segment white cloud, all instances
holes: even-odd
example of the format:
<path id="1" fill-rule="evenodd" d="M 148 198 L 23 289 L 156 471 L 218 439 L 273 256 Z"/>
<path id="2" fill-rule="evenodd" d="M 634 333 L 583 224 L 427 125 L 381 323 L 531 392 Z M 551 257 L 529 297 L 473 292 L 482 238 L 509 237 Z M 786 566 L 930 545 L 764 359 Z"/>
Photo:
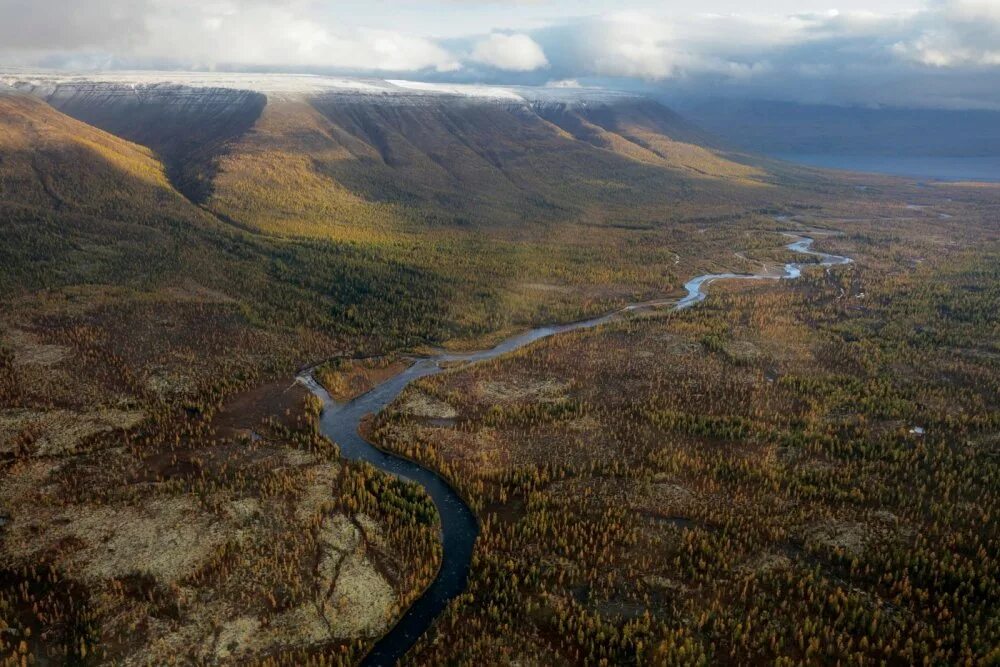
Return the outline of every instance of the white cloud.
<path id="1" fill-rule="evenodd" d="M 545 83 L 546 87 L 568 89 L 576 89 L 584 87 L 577 79 L 562 79 L 560 80 L 555 80 Z"/>
<path id="2" fill-rule="evenodd" d="M 477 42 L 469 58 L 474 62 L 502 70 L 516 72 L 526 72 L 535 70 L 545 67 L 549 64 L 542 47 L 530 37 L 524 34 L 515 34 L 493 33 L 487 37 Z"/>
<path id="3" fill-rule="evenodd" d="M 173 5 L 172 11 L 161 11 L 150 16 L 147 21 L 150 37 L 136 55 L 152 58 L 166 54 L 184 54 L 199 65 L 268 65 L 322 67 L 367 71 L 416 71 L 420 70 L 453 71 L 459 67 L 458 61 L 445 49 L 428 38 L 379 29 L 349 29 L 328 25 L 290 7 L 257 2 L 236 8 L 229 4 L 206 5 L 193 8 L 182 3 Z M 201 17 L 200 21 L 192 21 L 194 12 Z"/>
<path id="4" fill-rule="evenodd" d="M 893 45 L 894 55 L 928 66 L 943 68 L 969 66 L 1000 66 L 1000 2 L 977 2 L 965 0 L 956 0 L 942 5 L 932 14 L 933 20 L 923 21 L 923 26 L 913 35 Z"/>
<path id="5" fill-rule="evenodd" d="M 631 79 L 646 89 L 660 89 L 689 95 L 747 97 L 821 103 L 1000 108 L 1000 0 L 941 0 L 922 10 L 885 14 L 870 12 L 828 12 L 785 16 L 695 15 L 666 16 L 653 13 L 619 13 L 582 18 L 531 33 L 550 57 L 553 78 L 615 78 L 624 86 Z"/>
<path id="6" fill-rule="evenodd" d="M 568 75 L 596 75 L 659 80 L 703 74 L 742 77 L 773 72 L 772 64 L 786 59 L 793 51 L 801 64 L 814 69 L 860 65 L 879 67 L 913 63 L 937 67 L 1000 66 L 1000 3 L 996 0 L 946 0 L 921 11 L 892 14 L 865 12 L 831 12 L 780 17 L 759 17 L 740 15 L 701 15 L 667 16 L 630 12 L 595 16 L 555 27 L 548 32 L 571 57 L 576 70 Z M 821 58 L 823 62 L 801 62 L 801 56 Z M 554 50 L 543 38 L 548 53 Z"/>
<path id="7" fill-rule="evenodd" d="M 129 49 L 130 45 L 145 38 L 145 21 L 150 6 L 142 0 L 0 0 L 0 49 L 24 51 L 38 51 L 50 49 L 74 50 L 96 48 Z"/>
<path id="8" fill-rule="evenodd" d="M 458 82 L 484 77 L 495 83 L 544 83 L 548 80 L 618 79 L 621 84 L 694 93 L 734 95 L 842 103 L 957 105 L 1000 107 L 1000 0 L 926 0 L 931 3 L 909 11 L 852 11 L 767 15 L 695 13 L 693 1 L 670 15 L 661 14 L 662 2 L 627 2 L 648 11 L 609 12 L 573 17 L 574 4 L 564 0 L 502 6 L 486 3 L 462 6 L 471 37 L 440 40 L 414 29 L 408 19 L 441 0 L 398 0 L 363 4 L 363 0 L 129 0 L 0 0 L 0 63 L 64 66 L 284 68 L 315 71 L 420 73 L 420 78 Z M 517 16 L 543 16 L 531 30 Z M 499 24 L 523 26 L 516 32 L 498 30 Z"/>
<path id="9" fill-rule="evenodd" d="M 119 59 L 137 63 L 169 60 L 189 66 L 211 67 L 219 65 L 317 67 L 362 71 L 387 71 L 406 72 L 424 70 L 448 72 L 461 68 L 458 59 L 432 39 L 391 30 L 349 26 L 322 20 L 310 12 L 311 3 L 289 0 L 235 0 L 202 3 L 190 0 L 15 0 L 0 0 L 0 53 L 12 51 L 61 54 L 66 60 L 82 47 L 114 53 Z"/>

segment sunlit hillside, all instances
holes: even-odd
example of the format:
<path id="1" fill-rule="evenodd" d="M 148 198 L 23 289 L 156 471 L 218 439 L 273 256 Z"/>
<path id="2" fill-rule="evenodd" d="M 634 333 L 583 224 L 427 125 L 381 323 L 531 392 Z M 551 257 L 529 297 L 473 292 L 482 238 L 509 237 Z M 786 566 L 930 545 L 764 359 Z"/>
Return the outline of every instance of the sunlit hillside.
<path id="1" fill-rule="evenodd" d="M 781 178 L 719 149 L 710 137 L 659 104 L 641 97 L 607 92 L 438 87 L 398 82 L 335 81 L 335 88 L 322 88 L 324 81 L 276 77 L 207 79 L 182 77 L 137 88 L 116 80 L 59 80 L 41 86 L 9 78 L 10 83 L 41 96 L 63 112 L 158 151 L 179 189 L 235 222 L 275 234 L 347 238 L 380 233 L 405 223 L 425 231 L 428 225 L 525 232 L 542 223 L 586 221 L 599 224 L 623 220 L 677 218 L 706 211 L 729 212 L 782 197 L 772 191 Z"/>

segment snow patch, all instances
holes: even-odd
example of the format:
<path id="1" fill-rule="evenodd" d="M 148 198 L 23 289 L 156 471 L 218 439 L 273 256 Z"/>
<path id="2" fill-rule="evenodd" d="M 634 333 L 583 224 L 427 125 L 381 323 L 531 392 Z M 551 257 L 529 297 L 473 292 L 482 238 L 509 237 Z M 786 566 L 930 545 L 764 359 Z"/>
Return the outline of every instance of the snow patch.
<path id="1" fill-rule="evenodd" d="M 430 94 L 516 101 L 525 101 L 522 97 L 510 89 L 494 86 L 467 84 L 441 84 L 402 80 L 388 80 L 387 83 L 398 88 L 409 91 L 416 91 L 426 94 Z"/>
<path id="2" fill-rule="evenodd" d="M 262 93 L 273 99 L 292 99 L 315 96 L 342 97 L 346 100 L 377 101 L 393 104 L 421 104 L 445 99 L 524 106 L 561 104 L 571 106 L 599 106 L 641 99 L 637 94 L 598 88 L 585 88 L 574 82 L 555 82 L 547 86 L 505 86 L 470 84 L 456 84 L 299 74 L 125 71 L 90 73 L 80 73 L 49 71 L 29 71 L 13 68 L 0 68 L 0 87 L 5 86 L 44 97 L 76 90 L 143 91 L 171 88 L 176 96 L 178 89 L 226 89 Z"/>

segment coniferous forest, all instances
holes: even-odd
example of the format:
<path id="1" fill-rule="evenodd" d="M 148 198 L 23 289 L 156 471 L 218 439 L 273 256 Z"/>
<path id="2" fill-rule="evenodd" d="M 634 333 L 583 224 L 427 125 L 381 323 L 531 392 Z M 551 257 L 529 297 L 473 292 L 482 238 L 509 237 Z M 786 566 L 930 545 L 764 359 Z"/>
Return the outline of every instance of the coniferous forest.
<path id="1" fill-rule="evenodd" d="M 435 100 L 409 104 L 219 92 L 205 104 L 162 104 L 155 95 L 122 111 L 117 94 L 39 96 L 0 91 L 0 665 L 184 664 L 357 665 L 435 580 L 443 557 L 441 517 L 423 487 L 351 458 L 324 433 L 330 407 L 300 379 L 309 376 L 337 403 L 362 397 L 431 355 L 453 354 L 440 373 L 412 381 L 384 410 L 360 421 L 365 440 L 439 474 L 471 508 L 479 525 L 466 585 L 401 660 L 414 665 L 990 664 L 1000 659 L 998 493 L 1000 486 L 1000 187 L 818 171 L 732 151 L 654 102 L 628 97 L 608 105 L 504 107 Z M 596 328 L 560 333 L 477 364 L 461 359 L 539 325 L 573 322 L 617 312 Z M 674 310 L 692 277 L 727 272 L 778 278 L 789 261 L 805 266 L 796 280 L 715 280 L 702 303 Z M 789 234 L 853 262 L 829 267 L 788 248 Z"/>

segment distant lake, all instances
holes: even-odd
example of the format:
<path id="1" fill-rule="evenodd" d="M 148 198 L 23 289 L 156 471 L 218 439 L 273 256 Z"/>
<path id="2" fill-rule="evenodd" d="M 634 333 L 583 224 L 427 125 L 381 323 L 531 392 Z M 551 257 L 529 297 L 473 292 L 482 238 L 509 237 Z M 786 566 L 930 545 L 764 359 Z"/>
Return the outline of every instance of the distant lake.
<path id="1" fill-rule="evenodd" d="M 1000 156 L 990 157 L 904 157 L 858 156 L 823 154 L 780 154 L 772 156 L 780 159 L 816 167 L 893 175 L 906 177 L 950 181 L 974 180 L 981 181 L 1000 181 Z"/>

